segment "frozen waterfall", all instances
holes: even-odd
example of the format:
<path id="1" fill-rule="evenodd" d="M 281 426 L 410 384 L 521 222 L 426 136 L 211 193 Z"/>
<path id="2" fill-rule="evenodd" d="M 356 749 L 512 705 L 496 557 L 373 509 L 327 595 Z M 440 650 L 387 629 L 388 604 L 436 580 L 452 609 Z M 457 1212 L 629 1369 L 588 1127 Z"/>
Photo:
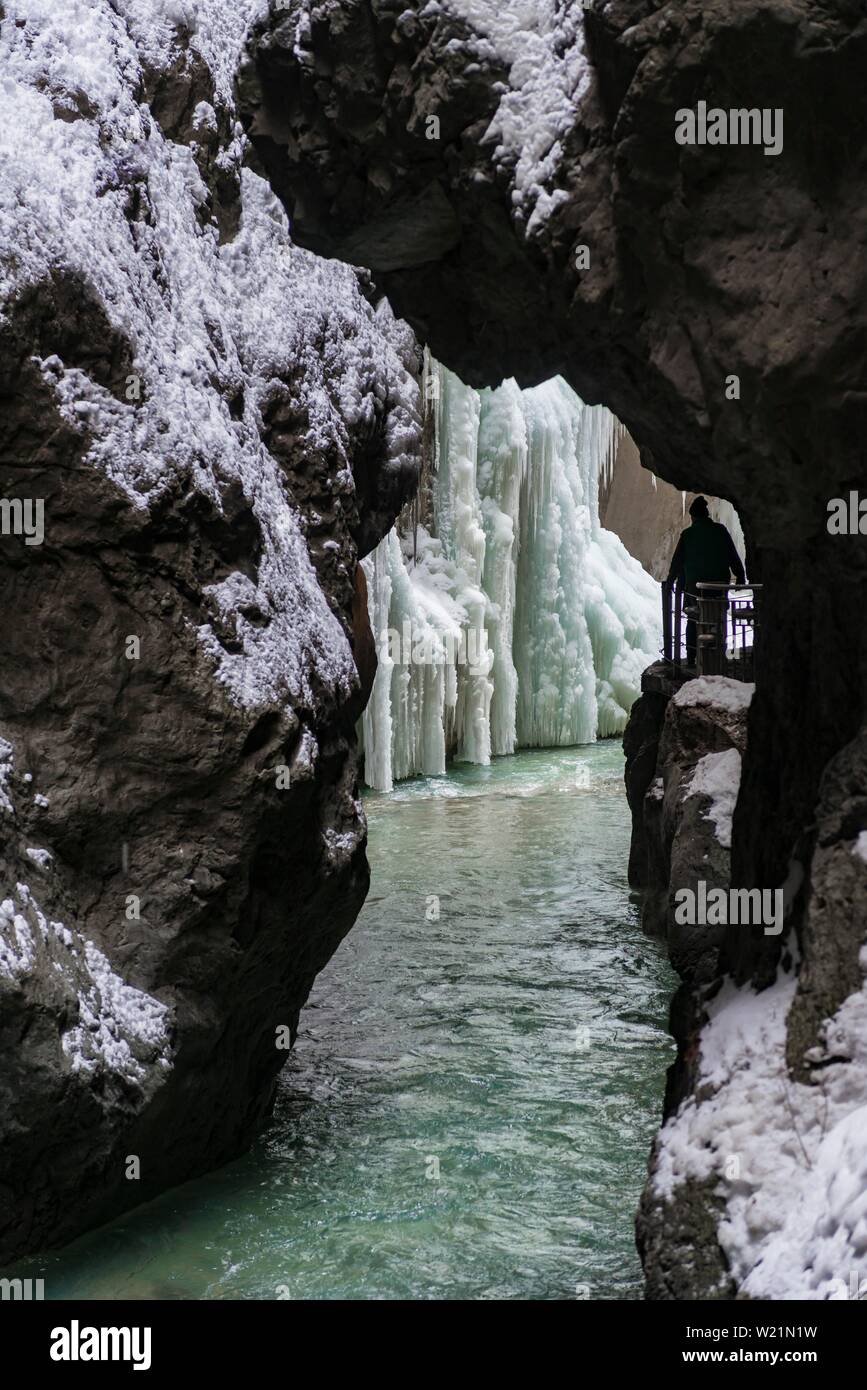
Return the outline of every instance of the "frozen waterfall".
<path id="1" fill-rule="evenodd" d="M 443 774 L 448 758 L 484 764 L 517 748 L 581 744 L 622 731 L 639 688 L 641 671 L 657 656 L 661 640 L 659 587 L 615 535 L 601 528 L 598 509 L 598 477 L 612 467 L 619 426 L 607 408 L 586 406 L 560 377 L 524 391 L 511 379 L 495 390 L 475 391 L 428 356 L 425 383 L 433 440 L 417 498 L 364 564 L 379 667 L 362 729 L 367 784 L 386 791 L 402 777 Z"/>

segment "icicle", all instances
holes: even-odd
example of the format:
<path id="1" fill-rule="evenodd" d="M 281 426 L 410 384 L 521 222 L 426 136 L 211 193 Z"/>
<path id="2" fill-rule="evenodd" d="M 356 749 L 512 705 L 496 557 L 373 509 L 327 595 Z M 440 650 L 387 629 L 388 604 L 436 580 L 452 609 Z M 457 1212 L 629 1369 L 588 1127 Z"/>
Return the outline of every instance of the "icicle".
<path id="1" fill-rule="evenodd" d="M 491 674 L 493 689 L 490 709 L 491 753 L 495 755 L 512 754 L 516 746 L 517 675 L 513 654 L 521 496 L 525 478 L 528 450 L 522 393 L 513 379 L 494 391 L 482 392 L 478 455 L 478 483 L 486 542 L 483 587 L 488 597 L 487 632 L 493 659 Z"/>
<path id="2" fill-rule="evenodd" d="M 365 779 L 369 785 L 380 790 L 391 791 L 393 782 L 392 763 L 392 733 L 391 676 L 394 664 L 386 641 L 382 641 L 382 634 L 387 632 L 390 620 L 392 585 L 388 570 L 388 558 L 392 532 L 379 545 L 373 553 L 362 562 L 367 583 L 369 619 L 377 648 L 378 664 L 373 689 L 362 719 L 365 760 Z"/>
<path id="3" fill-rule="evenodd" d="M 622 441 L 626 436 L 627 432 L 625 426 L 611 414 L 606 411 L 610 424 L 610 432 L 608 445 L 602 460 L 599 476 L 599 481 L 602 487 L 606 489 L 610 486 L 613 479 L 617 455 Z M 604 406 L 599 408 L 604 410 Z"/>
<path id="4" fill-rule="evenodd" d="M 392 530 L 363 564 L 368 582 L 370 619 L 377 649 L 378 667 L 370 700 L 363 716 L 366 783 L 380 790 L 391 790 L 393 782 L 421 773 L 441 776 L 446 766 L 446 729 L 456 697 L 453 666 L 449 666 L 450 655 L 458 651 L 465 613 L 437 587 L 437 575 L 443 571 L 440 543 L 419 526 L 418 564 L 409 569 L 396 530 Z M 453 576 L 446 568 L 446 581 L 452 583 Z"/>
<path id="5" fill-rule="evenodd" d="M 434 526 L 444 552 L 456 568 L 454 598 L 465 613 L 465 659 L 458 664 L 454 733 L 457 743 L 456 758 L 486 765 L 491 757 L 490 712 L 493 685 L 489 677 L 494 658 L 487 639 L 488 600 L 483 586 L 486 540 L 476 476 L 477 471 L 480 407 L 480 396 L 446 369 L 441 369 L 441 391 L 437 421 L 437 468 L 434 492 Z"/>
<path id="6" fill-rule="evenodd" d="M 517 729 L 519 745 L 542 747 L 590 742 L 595 738 L 597 708 L 591 644 L 583 606 L 583 564 L 591 538 L 593 497 L 578 461 L 581 448 L 593 449 L 595 422 L 591 412 L 574 397 L 580 409 L 575 411 L 567 385 L 558 378 L 524 393 L 524 408 L 528 426 L 529 452 L 522 500 L 514 652 L 518 676 Z M 599 458 L 597 454 L 593 486 L 597 491 Z"/>

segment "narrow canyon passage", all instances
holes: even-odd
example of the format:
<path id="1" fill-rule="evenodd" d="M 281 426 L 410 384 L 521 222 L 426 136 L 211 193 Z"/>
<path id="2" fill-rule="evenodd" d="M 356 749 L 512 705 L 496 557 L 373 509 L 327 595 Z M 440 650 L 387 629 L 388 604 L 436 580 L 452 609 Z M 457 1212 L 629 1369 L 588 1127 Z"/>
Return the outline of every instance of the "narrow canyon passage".
<path id="1" fill-rule="evenodd" d="M 244 1300 L 630 1300 L 630 1317 L 590 1314 L 594 1350 L 692 1361 L 694 1335 L 729 1338 L 725 1361 L 778 1358 L 748 1326 L 763 1304 L 867 1299 L 867 577 L 867 208 L 866 0 L 14 0 L 0 0 L 0 588 L 6 620 L 0 672 L 0 1301 L 41 1303 L 54 1362 L 122 1360 L 199 1379 L 241 1338 Z M 846 1348 L 832 1316 L 826 1341 L 779 1357 L 827 1363 Z M 259 1358 L 284 1356 L 288 1312 L 255 1333 Z M 792 1341 L 813 1337 L 812 1314 L 792 1319 Z"/>
<path id="2" fill-rule="evenodd" d="M 372 888 L 360 921 L 316 983 L 269 1129 L 248 1158 L 176 1191 L 48 1259 L 28 1264 L 25 1273 L 44 1276 L 50 1298 L 640 1298 L 642 1281 L 632 1226 L 673 1047 L 664 1027 L 673 978 L 662 944 L 643 935 L 625 883 L 630 831 L 620 742 L 612 740 L 580 748 L 520 753 L 483 767 L 455 765 L 446 777 L 399 784 L 393 793 L 368 793 Z"/>

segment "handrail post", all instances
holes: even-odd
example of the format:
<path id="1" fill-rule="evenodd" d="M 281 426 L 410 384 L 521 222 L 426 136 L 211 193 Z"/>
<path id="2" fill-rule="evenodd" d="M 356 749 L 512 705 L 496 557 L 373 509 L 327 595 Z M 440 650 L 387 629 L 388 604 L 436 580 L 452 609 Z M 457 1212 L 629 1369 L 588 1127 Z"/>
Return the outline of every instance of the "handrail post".
<path id="1" fill-rule="evenodd" d="M 664 580 L 661 587 L 662 608 L 663 650 L 663 657 L 668 662 L 672 661 L 671 639 L 672 635 L 671 610 L 672 584 L 670 580 Z"/>
<path id="2" fill-rule="evenodd" d="M 718 638 L 718 616 L 714 607 L 715 602 L 709 591 L 709 586 L 702 582 L 697 583 L 699 610 L 697 616 L 697 669 L 699 676 L 717 674 L 713 651 L 715 642 Z"/>
<path id="3" fill-rule="evenodd" d="M 739 680 L 755 680 L 757 656 L 761 647 L 761 584 L 733 584 L 714 581 L 699 581 L 696 586 L 698 597 L 698 610 L 696 616 L 696 673 L 700 676 L 727 676 Z M 678 588 L 675 594 L 674 633 L 666 619 L 666 613 L 670 614 L 667 584 L 664 588 L 666 600 L 663 617 L 666 652 L 670 650 L 675 673 L 681 675 L 682 592 Z M 749 599 L 733 599 L 733 591 L 749 590 Z M 730 628 L 733 654 L 728 657 Z"/>

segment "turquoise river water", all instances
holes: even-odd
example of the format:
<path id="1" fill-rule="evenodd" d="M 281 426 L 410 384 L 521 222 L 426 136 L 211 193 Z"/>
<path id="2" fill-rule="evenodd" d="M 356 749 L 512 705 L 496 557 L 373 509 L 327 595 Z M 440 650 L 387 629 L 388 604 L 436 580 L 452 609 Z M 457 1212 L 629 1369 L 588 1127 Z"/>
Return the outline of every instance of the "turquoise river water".
<path id="1" fill-rule="evenodd" d="M 458 1299 L 628 1299 L 642 1296 L 632 1225 L 671 1051 L 664 1020 L 674 980 L 659 944 L 643 936 L 625 883 L 630 828 L 619 742 L 576 749 L 530 752 L 367 796 L 373 886 L 361 918 L 315 986 L 269 1127 L 250 1155 L 19 1271 L 45 1277 L 47 1298 Z"/>

